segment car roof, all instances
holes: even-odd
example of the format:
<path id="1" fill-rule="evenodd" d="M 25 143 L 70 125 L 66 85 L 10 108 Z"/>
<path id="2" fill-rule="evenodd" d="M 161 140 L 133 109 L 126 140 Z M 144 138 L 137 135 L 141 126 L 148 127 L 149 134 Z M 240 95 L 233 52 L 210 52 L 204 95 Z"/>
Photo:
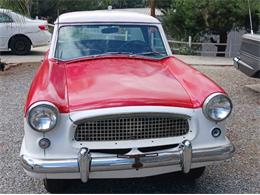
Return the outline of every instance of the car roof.
<path id="1" fill-rule="evenodd" d="M 108 22 L 112 22 L 133 23 L 152 23 L 157 24 L 161 23 L 155 18 L 151 16 L 134 12 L 124 11 L 104 10 L 98 10 L 94 11 L 83 11 L 66 13 L 59 16 L 55 23 L 57 23 L 58 20 L 60 24 L 65 23 L 83 23 Z"/>

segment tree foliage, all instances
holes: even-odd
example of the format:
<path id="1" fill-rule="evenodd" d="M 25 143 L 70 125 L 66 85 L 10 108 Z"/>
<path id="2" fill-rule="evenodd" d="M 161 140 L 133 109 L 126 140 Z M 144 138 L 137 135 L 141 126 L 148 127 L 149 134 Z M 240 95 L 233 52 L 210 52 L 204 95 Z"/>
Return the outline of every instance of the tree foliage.
<path id="1" fill-rule="evenodd" d="M 92 1 L 94 0 L 31 0 L 31 9 L 30 13 L 33 18 L 36 16 L 47 18 L 49 22 L 53 22 L 57 17 L 58 13 L 60 14 L 73 11 L 93 10 L 100 9 L 104 9 L 105 7 L 104 1 L 98 0 Z"/>
<path id="2" fill-rule="evenodd" d="M 76 11 L 91 10 L 106 9 L 111 4 L 113 8 L 134 8 L 143 7 L 147 4 L 147 0 L 0 0 L 0 7 L 8 8 L 26 15 L 29 15 L 34 18 L 36 16 L 48 18 L 49 22 L 53 22 L 57 17 L 57 13 L 61 14 L 67 12 Z"/>
<path id="3" fill-rule="evenodd" d="M 162 9 L 165 14 L 163 21 L 164 26 L 168 33 L 174 38 L 180 40 L 187 40 L 188 36 L 192 36 L 192 40 L 199 40 L 199 38 L 205 34 L 214 34 L 219 35 L 220 43 L 227 43 L 227 34 L 232 30 L 238 30 L 244 28 L 248 30 L 249 25 L 248 6 L 248 0 L 202 0 L 198 1 L 194 0 L 164 0 L 156 5 L 161 9 Z M 259 28 L 260 0 L 249 0 L 254 24 L 254 29 L 256 32 Z M 221 52 L 225 51 L 225 46 L 216 45 Z"/>
<path id="4" fill-rule="evenodd" d="M 113 8 L 118 8 L 116 9 L 123 8 L 138 8 L 145 7 L 143 6 L 147 3 L 146 2 L 145 0 L 107 0 L 110 2 L 107 4 L 112 5 Z"/>
<path id="5" fill-rule="evenodd" d="M 232 30 L 238 30 L 244 27 L 248 29 L 249 25 L 249 21 L 247 0 L 202 0 L 198 1 L 192 0 L 163 0 L 162 2 L 157 4 L 160 9 L 162 9 L 165 14 L 163 21 L 164 24 L 169 33 L 175 38 L 180 39 L 187 39 L 188 36 L 192 36 L 194 39 L 198 39 L 200 35 L 207 33 L 217 34 L 230 32 Z M 260 0 L 250 0 L 251 9 L 254 25 L 254 30 L 258 31 L 259 26 L 260 8 Z"/>
<path id="6" fill-rule="evenodd" d="M 10 9 L 17 12 L 21 13 L 21 14 L 29 16 L 30 14 L 30 0 L 0 0 L 0 8 L 5 8 Z"/>

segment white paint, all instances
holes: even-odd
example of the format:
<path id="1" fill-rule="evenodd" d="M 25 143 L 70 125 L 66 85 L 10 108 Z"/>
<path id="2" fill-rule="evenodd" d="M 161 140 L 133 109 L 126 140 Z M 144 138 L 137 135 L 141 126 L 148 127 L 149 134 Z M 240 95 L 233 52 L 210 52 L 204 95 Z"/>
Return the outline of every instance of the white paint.
<path id="1" fill-rule="evenodd" d="M 58 20 L 60 24 L 67 23 L 90 23 L 109 22 L 120 22 L 125 23 L 130 22 L 139 23 L 151 23 L 160 24 L 159 20 L 151 16 L 134 12 L 123 11 L 105 10 L 98 10 L 94 11 L 82 11 L 66 13 L 59 16 L 55 23 L 56 24 Z"/>
<path id="2" fill-rule="evenodd" d="M 135 106 L 133 107 L 122 107 L 101 109 L 75 112 L 68 114 L 61 114 L 59 120 L 55 129 L 49 132 L 45 133 L 36 132 L 35 130 L 31 129 L 26 120 L 24 121 L 25 133 L 24 141 L 25 140 L 22 154 L 26 154 L 30 156 L 38 156 L 44 153 L 44 151 L 38 145 L 38 140 L 44 137 L 51 139 L 51 147 L 45 150 L 45 152 L 45 157 L 52 158 L 75 158 L 80 148 L 84 146 L 93 149 L 104 149 L 141 147 L 145 147 L 179 143 L 185 139 L 191 139 L 194 148 L 204 145 L 208 147 L 218 146 L 221 142 L 225 142 L 225 128 L 222 122 L 217 124 L 205 118 L 201 109 L 192 109 L 171 107 L 149 106 Z M 147 113 L 151 112 L 160 113 L 185 114 L 191 117 L 189 123 L 191 132 L 184 137 L 163 138 L 157 139 L 138 140 L 132 141 L 124 141 L 112 142 L 114 141 L 100 142 L 77 142 L 73 140 L 74 136 L 75 128 L 73 124 L 73 121 L 99 116 L 114 114 L 139 113 Z M 222 135 L 218 138 L 213 138 L 211 135 L 211 130 L 215 127 L 219 127 L 222 131 Z"/>
<path id="3" fill-rule="evenodd" d="M 9 40 L 14 36 L 20 34 L 18 35 L 23 35 L 27 37 L 31 40 L 33 48 L 34 47 L 42 46 L 44 45 L 48 45 L 51 39 L 51 34 L 46 30 L 41 30 L 39 29 L 39 25 L 47 25 L 47 21 L 41 20 L 34 20 L 27 18 L 15 13 L 10 10 L 0 9 L 0 14 L 4 14 L 11 18 L 14 22 L 6 23 L 1 23 L 1 20 L 0 23 L 0 51 L 7 51 L 9 50 L 8 45 Z"/>

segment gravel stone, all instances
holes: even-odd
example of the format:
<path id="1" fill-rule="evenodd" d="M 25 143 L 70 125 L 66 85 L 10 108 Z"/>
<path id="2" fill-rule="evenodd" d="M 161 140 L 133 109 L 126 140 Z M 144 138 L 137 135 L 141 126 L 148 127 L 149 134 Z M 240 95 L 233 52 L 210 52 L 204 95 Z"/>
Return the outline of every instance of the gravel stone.
<path id="1" fill-rule="evenodd" d="M 71 186 L 64 193 L 260 193 L 260 172 L 259 168 L 260 156 L 259 152 L 260 128 L 260 94 L 249 89 L 245 85 L 260 83 L 260 79 L 252 79 L 232 67 L 196 66 L 197 69 L 204 73 L 225 89 L 230 96 L 234 105 L 234 109 L 232 115 L 227 121 L 227 127 L 229 130 L 227 135 L 236 147 L 236 152 L 233 158 L 223 162 L 208 166 L 203 176 L 195 182 L 184 181 L 180 180 L 172 174 L 146 178 L 136 179 L 91 180 L 86 184 L 73 181 Z M 40 179 L 31 178 L 25 174 L 19 162 L 19 153 L 23 135 L 23 108 L 31 81 L 38 67 L 38 64 L 29 64 L 10 69 L 4 73 L 0 72 L 0 167 L 0 193 L 47 193 Z"/>

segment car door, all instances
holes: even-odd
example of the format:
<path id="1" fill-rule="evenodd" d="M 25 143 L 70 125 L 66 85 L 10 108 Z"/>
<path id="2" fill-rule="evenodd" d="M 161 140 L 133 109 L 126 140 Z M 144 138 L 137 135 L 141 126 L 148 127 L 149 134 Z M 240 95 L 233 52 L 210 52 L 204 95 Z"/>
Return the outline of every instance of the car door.
<path id="1" fill-rule="evenodd" d="M 7 50 L 8 48 L 8 42 L 10 38 L 13 34 L 14 33 L 15 25 L 14 21 L 7 13 L 1 12 L 0 13 L 0 50 Z"/>

